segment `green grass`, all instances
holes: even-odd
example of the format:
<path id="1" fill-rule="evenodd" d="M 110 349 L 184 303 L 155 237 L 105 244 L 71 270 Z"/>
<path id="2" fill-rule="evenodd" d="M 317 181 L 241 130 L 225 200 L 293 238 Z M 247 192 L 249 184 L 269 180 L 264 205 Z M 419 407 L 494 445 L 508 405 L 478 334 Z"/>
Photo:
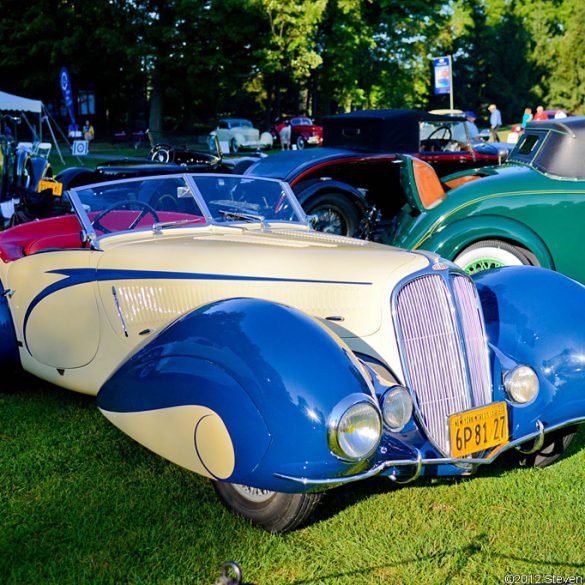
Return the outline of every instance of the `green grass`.
<path id="1" fill-rule="evenodd" d="M 217 581 L 222 563 L 232 558 L 242 565 L 245 582 L 263 584 L 478 583 L 502 583 L 505 573 L 585 574 L 585 432 L 580 432 L 564 459 L 544 470 L 517 469 L 501 464 L 469 478 L 424 480 L 400 488 L 380 478 L 331 490 L 307 527 L 285 536 L 271 535 L 232 515 L 219 503 L 209 482 L 156 456 L 121 433 L 99 414 L 93 400 L 23 376 L 0 392 L 0 584 L 136 583 L 177 584 L 211 584 Z"/>
<path id="2" fill-rule="evenodd" d="M 137 157 L 147 156 L 149 149 L 146 145 L 139 148 L 135 148 L 125 145 L 115 145 L 108 143 L 98 143 L 91 143 L 90 150 L 91 157 L 76 157 L 72 155 L 65 149 L 64 145 L 60 145 L 62 155 L 65 162 L 62 163 L 56 150 L 53 148 L 49 159 L 53 170 L 54 175 L 69 167 L 82 167 L 93 168 L 102 161 L 111 160 L 112 155 L 118 156 Z"/>

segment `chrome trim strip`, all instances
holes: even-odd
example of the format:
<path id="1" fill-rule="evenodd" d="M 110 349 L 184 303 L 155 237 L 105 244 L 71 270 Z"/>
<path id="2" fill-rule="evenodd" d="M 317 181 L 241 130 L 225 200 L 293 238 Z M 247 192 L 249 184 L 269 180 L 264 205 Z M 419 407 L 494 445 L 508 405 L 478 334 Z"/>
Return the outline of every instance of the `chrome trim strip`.
<path id="1" fill-rule="evenodd" d="M 472 464 L 477 465 L 490 464 L 501 454 L 530 440 L 540 438 L 543 428 L 545 434 L 569 426 L 585 422 L 585 415 L 545 428 L 540 419 L 536 423 L 536 431 L 509 443 L 500 449 L 496 448 L 490 452 L 494 455 L 483 458 L 454 458 L 418 459 L 418 456 L 412 459 L 385 461 L 363 473 L 344 477 L 315 479 L 303 477 L 297 477 L 274 472 L 273 477 L 304 485 L 319 486 L 333 486 L 363 480 L 377 475 L 387 468 L 417 465 L 423 466 L 428 465 L 463 465 L 468 466 Z"/>
<path id="2" fill-rule="evenodd" d="M 122 325 L 122 327 L 125 337 L 129 336 L 126 324 L 120 304 L 118 299 L 117 292 L 115 286 L 112 286 L 112 292 L 117 311 L 120 320 Z"/>

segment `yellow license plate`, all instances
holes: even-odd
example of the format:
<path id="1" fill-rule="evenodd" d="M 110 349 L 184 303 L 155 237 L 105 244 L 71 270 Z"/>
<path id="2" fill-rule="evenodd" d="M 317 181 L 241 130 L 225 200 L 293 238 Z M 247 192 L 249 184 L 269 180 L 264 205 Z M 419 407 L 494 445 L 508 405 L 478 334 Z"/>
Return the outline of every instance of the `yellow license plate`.
<path id="1" fill-rule="evenodd" d="M 54 196 L 62 196 L 63 185 L 59 182 L 50 180 L 39 180 L 38 191 L 39 193 L 47 189 L 51 189 Z"/>
<path id="2" fill-rule="evenodd" d="M 485 449 L 508 443 L 508 419 L 507 406 L 505 402 L 499 402 L 471 410 L 451 415 L 449 419 L 451 446 L 451 457 L 460 457 L 479 452 Z"/>

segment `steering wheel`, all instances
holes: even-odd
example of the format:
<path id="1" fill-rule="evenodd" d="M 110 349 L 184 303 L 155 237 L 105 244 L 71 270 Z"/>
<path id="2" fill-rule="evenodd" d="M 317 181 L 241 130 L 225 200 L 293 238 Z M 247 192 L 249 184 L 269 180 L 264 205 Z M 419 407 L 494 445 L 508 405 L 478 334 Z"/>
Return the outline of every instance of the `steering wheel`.
<path id="1" fill-rule="evenodd" d="M 156 145 L 151 149 L 149 153 L 149 157 L 152 161 L 156 162 L 169 163 L 174 162 L 175 156 L 175 149 L 171 145 L 162 143 Z"/>
<path id="2" fill-rule="evenodd" d="M 103 225 L 101 221 L 105 216 L 114 211 L 135 206 L 143 209 L 127 228 L 128 229 L 134 229 L 147 214 L 151 214 L 154 219 L 154 223 L 158 223 L 160 219 L 155 209 L 148 204 L 140 201 L 130 200 L 124 200 L 116 203 L 98 213 L 92 223 L 93 227 L 105 233 L 112 233 L 112 231 Z"/>
<path id="3" fill-rule="evenodd" d="M 444 125 L 437 128 L 430 133 L 425 140 L 430 140 L 435 139 L 444 140 L 448 142 L 452 140 L 452 132 L 450 126 Z M 438 135 L 442 132 L 442 136 Z"/>

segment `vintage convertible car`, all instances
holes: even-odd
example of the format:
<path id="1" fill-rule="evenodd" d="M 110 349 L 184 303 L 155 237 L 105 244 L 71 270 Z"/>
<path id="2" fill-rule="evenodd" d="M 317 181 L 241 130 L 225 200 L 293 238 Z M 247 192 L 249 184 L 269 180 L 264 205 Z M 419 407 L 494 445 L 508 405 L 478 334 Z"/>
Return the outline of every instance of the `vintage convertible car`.
<path id="1" fill-rule="evenodd" d="M 381 474 L 401 484 L 426 476 L 466 475 L 517 447 L 521 464 L 544 466 L 558 458 L 585 417 L 583 358 L 585 354 L 585 288 L 558 273 L 535 267 L 512 267 L 480 274 L 474 281 L 457 267 L 430 253 L 413 252 L 313 231 L 288 185 L 277 180 L 218 174 L 179 174 L 136 178 L 74 188 L 64 194 L 73 213 L 16 226 L 0 233 L 1 324 L 0 357 L 5 370 L 14 363 L 39 377 L 70 390 L 97 396 L 97 407 L 114 425 L 154 452 L 213 481 L 219 495 L 230 508 L 272 531 L 289 531 L 307 519 L 325 489 Z"/>
<path id="2" fill-rule="evenodd" d="M 225 118 L 218 121 L 217 127 L 209 134 L 210 144 L 213 144 L 216 137 L 223 144 L 228 145 L 229 152 L 236 153 L 242 149 L 268 149 L 272 147 L 273 143 L 273 136 L 268 132 L 261 133 L 258 129 L 254 128 L 252 122 L 246 119 L 232 118 Z"/>
<path id="3" fill-rule="evenodd" d="M 455 174 L 438 179 L 431 168 L 409 159 L 403 170 L 403 177 L 408 193 L 408 200 L 386 241 L 405 248 L 432 250 L 453 261 L 469 272 L 506 265 L 533 264 L 557 270 L 585 284 L 585 269 L 581 256 L 583 241 L 581 227 L 585 221 L 585 168 L 582 161 L 585 148 L 585 116 L 557 120 L 530 122 L 510 156 L 508 163 L 497 167 L 488 167 Z"/>
<path id="4" fill-rule="evenodd" d="M 306 212 L 314 216 L 317 230 L 343 235 L 369 237 L 375 227 L 382 231 L 384 224 L 374 220 L 391 221 L 406 201 L 399 179 L 398 153 L 410 153 L 432 164 L 441 176 L 460 170 L 500 163 L 509 154 L 481 141 L 472 143 L 468 135 L 464 117 L 449 115 L 438 115 L 416 110 L 401 109 L 360 111 L 323 118 L 323 148 L 281 152 L 260 159 L 245 170 L 245 174 L 278 178 L 289 182 Z"/>
<path id="5" fill-rule="evenodd" d="M 307 146 L 321 146 L 323 139 L 323 130 L 321 126 L 316 125 L 312 119 L 305 116 L 282 116 L 276 119 L 271 131 L 274 143 L 278 144 L 280 139 L 279 133 L 285 121 L 289 121 L 291 126 L 291 144 L 296 146 L 297 149 L 301 150 Z"/>

